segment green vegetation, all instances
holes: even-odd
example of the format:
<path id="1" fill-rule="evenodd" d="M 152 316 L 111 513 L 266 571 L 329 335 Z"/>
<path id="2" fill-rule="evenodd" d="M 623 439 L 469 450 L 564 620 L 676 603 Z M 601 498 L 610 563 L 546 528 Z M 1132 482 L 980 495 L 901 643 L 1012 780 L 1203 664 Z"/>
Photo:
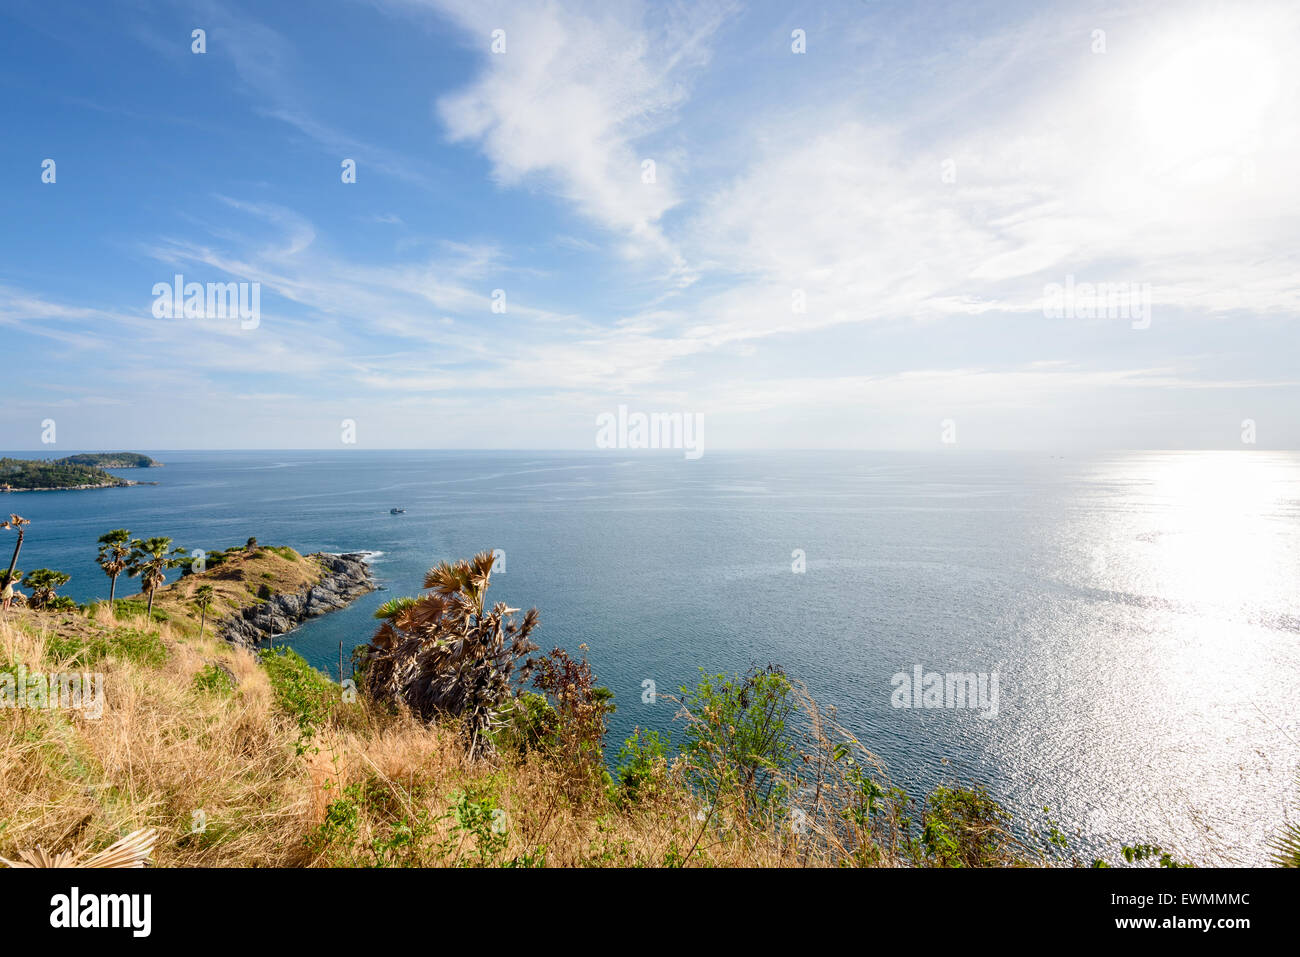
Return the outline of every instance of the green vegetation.
<path id="1" fill-rule="evenodd" d="M 98 467 L 62 461 L 0 458 L 0 490 L 7 491 L 64 489 L 68 488 L 125 486 L 133 483 L 115 476 Z"/>
<path id="2" fill-rule="evenodd" d="M 194 685 L 196 689 L 204 692 L 216 694 L 231 694 L 235 688 L 235 681 L 228 671 L 214 663 L 210 663 L 194 676 Z"/>
<path id="3" fill-rule="evenodd" d="M 1271 859 L 1276 866 L 1290 868 L 1300 868 L 1300 825 L 1292 824 L 1285 824 L 1277 835 L 1270 839 L 1269 847 L 1272 852 Z"/>
<path id="4" fill-rule="evenodd" d="M 590 794 L 606 788 L 613 783 L 605 767 L 603 751 L 607 717 L 614 712 L 613 695 L 609 690 L 596 684 L 594 674 L 585 657 L 586 646 L 582 644 L 583 658 L 575 659 L 562 648 L 555 648 L 545 656 L 526 662 L 523 671 L 532 673 L 534 687 L 544 695 L 555 716 L 547 753 L 551 758 L 569 799 L 580 801 Z"/>
<path id="5" fill-rule="evenodd" d="M 527 654 L 538 649 L 527 639 L 539 618 L 534 608 L 518 623 L 502 602 L 486 611 L 486 595 L 494 559 L 490 552 L 481 553 L 468 561 L 444 562 L 427 572 L 423 587 L 431 593 L 420 597 L 389 600 L 374 615 L 385 622 L 373 637 L 362 664 L 370 693 L 380 700 L 402 704 L 427 721 L 441 715 L 460 719 L 470 756 L 486 753 L 492 748 L 492 730 L 501 724 L 501 713 L 513 697 L 512 676 Z"/>
<path id="6" fill-rule="evenodd" d="M 101 536 L 98 540 L 99 547 L 96 561 L 110 579 L 110 602 L 114 601 L 116 582 L 121 573 L 127 569 L 130 558 L 130 532 L 126 529 L 114 529 Z"/>
<path id="7" fill-rule="evenodd" d="M 118 599 L 110 606 L 114 617 L 118 620 L 131 620 L 137 618 L 147 618 L 150 622 L 159 624 L 169 621 L 171 616 L 165 611 L 157 609 L 146 612 L 146 603 L 136 598 Z"/>
<path id="8" fill-rule="evenodd" d="M 251 539 L 252 544 L 234 545 L 228 548 L 209 551 L 203 557 L 202 564 L 207 571 L 220 567 L 228 561 L 233 559 L 238 563 L 246 562 L 250 558 L 256 558 L 265 553 L 272 553 L 287 561 L 301 563 L 305 558 L 289 546 L 258 546 L 255 539 Z M 179 564 L 183 575 L 194 574 L 197 559 L 192 556 L 182 558 Z"/>
<path id="9" fill-rule="evenodd" d="M 796 753 L 789 726 L 796 710 L 791 682 L 779 668 L 755 669 L 738 682 L 723 675 L 705 676 L 694 690 L 681 689 L 686 713 L 700 717 L 687 723 L 684 749 L 690 782 L 713 804 L 724 794 L 735 794 L 741 802 L 738 812 L 755 821 L 782 813 L 788 797 L 789 775 Z"/>
<path id="10" fill-rule="evenodd" d="M 69 456 L 56 460 L 57 464 L 91 466 L 103 469 L 114 468 L 138 468 L 161 467 L 162 464 L 143 454 L 127 452 L 112 452 L 110 453 L 86 453 Z"/>
<path id="11" fill-rule="evenodd" d="M 47 645 L 48 651 L 55 660 L 74 663 L 82 667 L 97 665 L 109 657 L 122 658 L 141 665 L 156 668 L 168 661 L 168 651 L 157 630 L 145 630 L 133 627 L 119 627 L 110 631 L 98 631 L 91 633 L 69 631 L 51 640 Z"/>
<path id="12" fill-rule="evenodd" d="M 131 577 L 141 577 L 142 585 L 142 593 L 148 595 L 146 617 L 152 614 L 155 591 L 164 583 L 166 571 L 182 564 L 181 556 L 185 551 L 180 546 L 168 551 L 172 538 L 159 536 L 146 539 L 133 539 L 131 543 L 131 552 L 128 558 L 127 571 Z"/>
<path id="13" fill-rule="evenodd" d="M 313 852 L 341 866 L 406 867 L 448 866 L 457 867 L 526 867 L 545 866 L 544 852 L 508 855 L 510 836 L 507 811 L 499 805 L 500 795 L 496 782 L 477 783 L 448 795 L 446 810 L 439 813 L 428 807 L 413 808 L 396 803 L 390 788 L 376 780 L 348 785 L 341 796 L 327 806 L 325 820 L 307 842 Z M 361 840 L 362 827 L 377 819 L 384 821 L 383 829 L 366 843 Z"/>
<path id="14" fill-rule="evenodd" d="M 671 741 L 671 735 L 660 736 L 657 731 L 636 728 L 621 746 L 617 756 L 619 762 L 615 775 L 616 788 L 613 795 L 621 805 L 634 805 L 645 799 L 653 798 L 657 789 L 666 781 Z"/>
<path id="15" fill-rule="evenodd" d="M 71 575 L 46 568 L 38 568 L 27 574 L 26 583 L 31 590 L 29 601 L 32 607 L 42 609 L 64 607 L 71 599 L 59 603 L 56 589 L 67 583 Z"/>
<path id="16" fill-rule="evenodd" d="M 15 575 L 16 566 L 24 540 L 26 527 L 30 521 L 16 514 L 11 514 L 8 519 L 0 523 L 0 529 L 16 531 L 16 540 L 10 563 L 3 577 L 0 581 L 0 588 L 17 581 L 19 576 Z"/>
<path id="17" fill-rule="evenodd" d="M 312 739 L 337 709 L 340 700 L 338 688 L 329 678 L 314 669 L 296 651 L 283 647 L 261 650 L 259 658 L 268 675 L 277 705 L 295 720 L 299 733 L 296 746 L 299 754 L 306 753 Z"/>
<path id="18" fill-rule="evenodd" d="M 194 603 L 201 613 L 199 638 L 203 638 L 207 614 L 215 595 L 213 586 L 209 584 L 203 584 L 197 589 L 194 596 Z"/>

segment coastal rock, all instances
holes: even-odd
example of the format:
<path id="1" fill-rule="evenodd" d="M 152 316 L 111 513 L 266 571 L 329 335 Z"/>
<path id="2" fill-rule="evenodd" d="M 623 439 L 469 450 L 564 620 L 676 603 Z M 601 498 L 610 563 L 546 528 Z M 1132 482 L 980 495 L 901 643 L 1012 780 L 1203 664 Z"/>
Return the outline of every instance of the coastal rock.
<path id="1" fill-rule="evenodd" d="M 245 608 L 238 614 L 222 623 L 221 636 L 231 642 L 252 649 L 263 641 L 286 634 L 308 619 L 345 607 L 352 600 L 375 589 L 374 581 L 364 555 L 359 553 L 338 554 L 318 553 L 308 557 L 317 559 L 326 572 L 321 581 L 298 592 L 274 594 L 262 603 Z"/>

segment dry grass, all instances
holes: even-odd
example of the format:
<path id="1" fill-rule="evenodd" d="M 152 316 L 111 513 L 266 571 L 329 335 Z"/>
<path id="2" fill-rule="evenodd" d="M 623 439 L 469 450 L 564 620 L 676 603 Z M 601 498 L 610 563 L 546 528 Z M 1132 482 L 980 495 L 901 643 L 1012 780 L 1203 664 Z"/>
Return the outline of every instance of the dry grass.
<path id="1" fill-rule="evenodd" d="M 275 593 L 294 593 L 320 581 L 324 573 L 322 566 L 313 558 L 301 555 L 292 549 L 260 547 L 251 551 L 230 551 L 220 563 L 200 574 L 186 575 L 156 592 L 154 608 L 168 617 L 198 624 L 200 615 L 194 604 L 194 594 L 201 585 L 211 585 L 215 594 L 207 617 L 209 624 L 256 600 L 259 590 L 264 587 Z"/>
<path id="2" fill-rule="evenodd" d="M 0 848 L 12 851 L 40 843 L 52 849 L 69 842 L 100 848 L 141 827 L 155 826 L 160 832 L 155 861 L 164 866 L 235 865 L 288 865 L 302 861 L 301 835 L 308 809 L 309 774 L 295 757 L 287 723 L 274 713 L 269 685 L 253 656 L 231 646 L 179 637 L 169 624 L 148 626 L 142 618 L 106 625 L 102 619 L 24 612 L 0 623 L 0 658 L 34 672 L 97 671 L 104 675 L 105 701 L 102 718 L 92 719 L 67 710 L 15 708 L 0 709 Z M 125 629 L 159 636 L 167 659 L 157 667 L 111 651 L 94 662 L 49 652 L 69 635 L 110 640 Z M 204 668 L 220 661 L 239 681 L 235 694 L 225 695 L 199 690 L 194 679 Z M 192 833 L 196 810 L 206 815 L 206 832 Z"/>
<path id="3" fill-rule="evenodd" d="M 902 857 L 871 833 L 846 830 L 830 796 L 837 784 L 829 775 L 807 807 L 808 833 L 800 837 L 781 822 L 752 823 L 726 806 L 709 809 L 686 787 L 679 767 L 659 766 L 655 785 L 631 803 L 600 781 L 576 792 L 566 755 L 531 752 L 470 760 L 457 727 L 424 724 L 409 716 L 340 700 L 337 686 L 306 670 L 306 696 L 325 700 L 324 717 L 305 728 L 270 670 L 248 652 L 197 633 L 193 622 L 178 616 L 165 623 L 116 619 L 103 605 L 87 613 L 17 611 L 0 620 L 0 671 L 24 664 L 29 672 L 97 671 L 104 675 L 106 705 L 98 721 L 64 709 L 0 708 L 0 857 L 17 859 L 21 851 L 42 845 L 50 852 L 100 850 L 140 828 L 158 829 L 154 865 L 166 867 L 225 866 L 796 866 L 855 863 L 896 866 Z"/>
<path id="4" fill-rule="evenodd" d="M 465 827 L 453 809 L 462 795 L 487 796 L 499 810 L 503 842 L 490 857 L 502 861 L 530 855 L 552 866 L 611 864 L 661 865 L 684 853 L 702 825 L 678 796 L 628 812 L 619 811 L 601 794 L 584 804 L 568 798 L 550 760 L 536 753 L 512 760 L 469 761 L 455 728 L 424 725 L 408 715 L 378 714 L 356 704 L 345 719 L 321 728 L 302 755 L 297 753 L 298 726 L 279 710 L 266 672 L 249 652 L 139 618 L 116 622 L 102 609 L 89 616 L 20 611 L 0 621 L 0 663 L 25 664 L 30 672 L 93 670 L 105 675 L 105 707 L 98 721 L 64 710 L 0 708 L 0 857 L 40 844 L 51 850 L 103 848 L 141 827 L 157 827 L 156 866 L 295 866 L 388 863 L 430 866 L 484 862 L 475 831 Z M 158 633 L 167 659 L 154 666 L 112 652 L 92 663 L 50 651 L 61 642 L 109 638 L 125 629 Z M 778 847 L 717 846 L 708 840 L 699 848 L 713 864 L 777 864 L 795 861 Z M 239 682 L 232 694 L 201 690 L 194 679 L 216 662 L 226 667 Z M 427 822 L 415 845 L 376 855 L 373 845 L 389 845 L 405 826 Z M 353 829 L 324 828 L 331 805 L 357 808 Z M 195 831 L 197 810 L 207 827 Z"/>

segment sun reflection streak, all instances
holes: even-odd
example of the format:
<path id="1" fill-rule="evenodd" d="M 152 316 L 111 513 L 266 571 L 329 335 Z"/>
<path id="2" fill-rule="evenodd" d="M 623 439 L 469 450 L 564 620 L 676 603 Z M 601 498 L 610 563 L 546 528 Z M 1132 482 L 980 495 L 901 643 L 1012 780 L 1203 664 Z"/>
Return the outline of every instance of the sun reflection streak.
<path id="1" fill-rule="evenodd" d="M 1209 452 L 1163 456 L 1150 463 L 1147 474 L 1149 503 L 1155 506 L 1159 525 L 1133 538 L 1125 566 L 1147 595 L 1190 604 L 1233 620 L 1286 613 L 1286 596 L 1295 594 L 1294 577 L 1296 562 L 1294 535 L 1287 536 L 1277 518 L 1296 511 L 1300 490 L 1292 462 L 1263 453 Z"/>

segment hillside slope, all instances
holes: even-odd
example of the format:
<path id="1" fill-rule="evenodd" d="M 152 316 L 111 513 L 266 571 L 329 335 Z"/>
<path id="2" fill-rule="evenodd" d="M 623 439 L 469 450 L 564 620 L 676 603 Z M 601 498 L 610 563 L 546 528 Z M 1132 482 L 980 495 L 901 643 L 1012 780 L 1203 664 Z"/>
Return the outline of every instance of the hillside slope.
<path id="1" fill-rule="evenodd" d="M 662 695 L 681 720 L 686 747 L 673 758 L 654 733 L 637 731 L 618 749 L 612 776 L 603 757 L 605 701 L 584 662 L 556 649 L 538 669 L 552 673 L 543 695 L 523 690 L 511 701 L 487 757 L 468 759 L 460 727 L 449 720 L 426 724 L 327 678 L 284 647 L 258 654 L 222 639 L 210 616 L 202 638 L 193 593 L 205 582 L 217 593 L 212 616 L 230 618 L 266 600 L 262 586 L 294 592 L 315 585 L 326 571 L 318 561 L 283 548 L 223 554 L 203 575 L 186 576 L 159 592 L 151 620 L 134 600 L 57 613 L 18 609 L 0 618 L 0 697 L 11 696 L 0 712 L 0 858 L 43 844 L 49 850 L 99 850 L 140 827 L 157 827 L 156 866 L 1015 866 L 1072 863 L 1061 836 L 1035 848 L 983 790 L 954 783 L 915 801 L 889 783 L 877 761 L 779 672 L 765 672 L 760 683 L 712 675 L 680 699 Z M 103 697 L 90 712 L 30 691 L 48 676 L 80 672 L 102 676 Z M 750 763 L 755 747 L 788 757 L 788 768 Z M 28 687 L 26 703 L 11 700 L 20 680 Z"/>

